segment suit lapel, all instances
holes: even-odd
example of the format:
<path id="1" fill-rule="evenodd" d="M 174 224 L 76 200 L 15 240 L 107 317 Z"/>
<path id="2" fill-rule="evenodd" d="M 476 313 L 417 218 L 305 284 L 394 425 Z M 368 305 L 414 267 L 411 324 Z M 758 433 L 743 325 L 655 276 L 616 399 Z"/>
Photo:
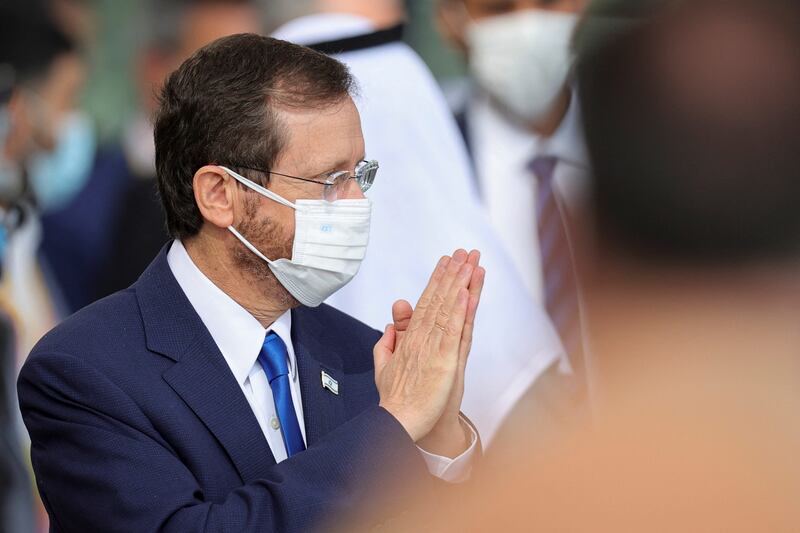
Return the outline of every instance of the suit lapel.
<path id="1" fill-rule="evenodd" d="M 305 424 L 307 446 L 311 446 L 326 434 L 346 421 L 345 397 L 348 392 L 345 382 L 345 375 L 342 369 L 342 360 L 333 345 L 323 345 L 320 339 L 324 326 L 314 317 L 311 309 L 293 310 L 292 323 L 292 340 L 297 360 Z M 322 370 L 339 383 L 339 395 L 335 394 L 322 386 L 321 374 Z"/>
<path id="2" fill-rule="evenodd" d="M 264 477 L 266 468 L 276 463 L 272 453 L 252 410 L 235 378 L 226 364 L 216 345 L 206 331 L 183 355 L 180 361 L 164 373 L 163 377 L 199 418 L 225 449 L 245 483 Z"/>
<path id="3" fill-rule="evenodd" d="M 235 466 L 244 483 L 263 477 L 267 468 L 275 463 L 268 444 L 254 415 L 242 391 L 207 329 L 190 304 L 171 272 L 166 259 L 167 245 L 135 285 L 146 332 L 148 348 L 177 362 L 162 375 L 164 379 L 191 409 L 220 443 Z"/>

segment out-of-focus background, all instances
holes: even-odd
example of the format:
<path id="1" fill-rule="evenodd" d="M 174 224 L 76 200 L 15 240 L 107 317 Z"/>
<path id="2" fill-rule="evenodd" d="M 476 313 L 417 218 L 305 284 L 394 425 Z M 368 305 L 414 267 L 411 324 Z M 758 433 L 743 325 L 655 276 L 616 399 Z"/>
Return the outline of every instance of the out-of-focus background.
<path id="1" fill-rule="evenodd" d="M 95 122 L 101 139 L 113 139 L 119 137 L 128 119 L 136 113 L 137 90 L 133 80 L 137 50 L 145 43 L 153 20 L 158 18 L 160 11 L 169 1 L 148 0 L 136 1 L 90 0 L 58 0 L 64 4 L 74 4 L 75 16 L 87 38 L 89 59 L 86 85 L 81 95 L 81 104 Z M 462 77 L 466 70 L 464 59 L 450 46 L 446 43 L 435 27 L 435 0 L 405 0 L 408 11 L 408 22 L 404 38 L 425 61 L 438 81 L 447 84 Z M 267 30 L 273 29 L 275 19 L 266 14 L 264 21 Z M 265 9 L 269 9 L 269 0 L 259 0 Z"/>
<path id="2" fill-rule="evenodd" d="M 360 87 L 356 96 L 369 157 L 380 160 L 378 179 L 368 194 L 374 205 L 369 251 L 355 280 L 326 301 L 378 329 L 390 322 L 393 299 L 416 300 L 437 258 L 459 247 L 480 248 L 487 275 L 467 373 L 462 409 L 479 430 L 491 475 L 471 493 L 473 505 L 458 501 L 435 518 L 440 530 L 524 530 L 534 517 L 548 530 L 679 531 L 731 531 L 729 524 L 751 531 L 769 513 L 760 530 L 797 531 L 795 452 L 800 433 L 796 421 L 800 342 L 800 175 L 800 14 L 792 0 L 3 0 L 0 4 L 0 394 L 2 531 L 47 531 L 47 516 L 36 495 L 27 434 L 17 404 L 14 379 L 36 341 L 63 319 L 96 300 L 131 285 L 169 239 L 158 196 L 151 120 L 158 107 L 158 89 L 164 79 L 197 49 L 222 36 L 250 31 L 323 48 L 348 65 Z M 532 497 L 548 512 L 530 514 Z"/>

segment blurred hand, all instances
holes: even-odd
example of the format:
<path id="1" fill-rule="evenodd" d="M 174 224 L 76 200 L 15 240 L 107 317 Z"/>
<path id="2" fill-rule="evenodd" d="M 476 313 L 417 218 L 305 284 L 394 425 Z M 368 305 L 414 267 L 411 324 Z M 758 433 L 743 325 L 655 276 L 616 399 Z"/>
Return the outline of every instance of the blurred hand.
<path id="1" fill-rule="evenodd" d="M 459 420 L 459 412 L 464 389 L 464 374 L 471 345 L 475 317 L 485 274 L 484 269 L 478 266 L 480 255 L 476 250 L 469 254 L 459 249 L 452 257 L 443 257 L 439 262 L 415 309 L 406 301 L 397 301 L 393 307 L 394 324 L 387 327 L 385 334 L 375 347 L 376 381 L 381 398 L 381 404 L 401 422 L 414 440 L 429 452 L 453 457 L 466 449 L 468 442 Z"/>

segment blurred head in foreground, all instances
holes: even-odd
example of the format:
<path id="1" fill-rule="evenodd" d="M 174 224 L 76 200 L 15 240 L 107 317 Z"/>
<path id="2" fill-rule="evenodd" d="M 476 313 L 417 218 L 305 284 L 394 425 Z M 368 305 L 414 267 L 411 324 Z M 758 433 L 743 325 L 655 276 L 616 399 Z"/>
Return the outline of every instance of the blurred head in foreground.
<path id="1" fill-rule="evenodd" d="M 512 471 L 493 468 L 491 460 L 468 498 L 416 520 L 432 520 L 431 531 L 756 531 L 796 531 L 800 522 L 800 510 L 788 496 L 800 490 L 800 476 L 794 456 L 800 440 L 797 391 L 800 374 L 800 208 L 800 5 L 791 0 L 692 0 L 652 2 L 646 16 L 598 39 L 580 52 L 577 74 L 595 176 L 591 209 L 577 224 L 582 230 L 582 280 L 586 289 L 594 370 L 593 427 L 572 428 L 550 451 L 530 452 L 535 433 L 518 445 Z"/>
<path id="2" fill-rule="evenodd" d="M 745 366 L 795 364 L 778 359 L 798 347 L 797 328 L 781 329 L 796 321 L 800 269 L 800 39 L 800 4 L 786 0 L 707 0 L 690 2 L 660 2 L 657 16 L 583 52 L 577 68 L 588 144 L 594 167 L 593 206 L 584 226 L 591 228 L 584 279 L 590 305 L 595 307 L 591 322 L 600 374 L 616 374 L 623 368 L 664 372 L 664 367 L 693 368 L 703 360 L 715 374 L 723 364 L 729 372 L 740 362 Z M 647 355 L 629 355 L 634 345 L 647 346 Z"/>

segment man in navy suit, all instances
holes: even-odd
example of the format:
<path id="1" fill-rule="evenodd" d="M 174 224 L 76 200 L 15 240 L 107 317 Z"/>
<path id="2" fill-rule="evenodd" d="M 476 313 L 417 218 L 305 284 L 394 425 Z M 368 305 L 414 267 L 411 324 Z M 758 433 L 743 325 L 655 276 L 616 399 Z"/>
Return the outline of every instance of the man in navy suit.
<path id="1" fill-rule="evenodd" d="M 293 531 L 330 526 L 341 514 L 359 511 L 373 493 L 389 493 L 404 481 L 436 477 L 455 483 L 467 478 L 478 447 L 478 436 L 460 415 L 464 370 L 484 275 L 477 252 L 442 257 L 415 309 L 406 302 L 395 304 L 395 321 L 382 335 L 321 302 L 355 275 L 367 244 L 371 206 L 363 194 L 375 178 L 378 163 L 366 160 L 360 121 L 350 95 L 354 83 L 344 66 L 327 56 L 282 41 L 246 34 L 220 39 L 197 52 L 170 76 L 164 87 L 155 132 L 159 189 L 173 241 L 165 247 L 135 285 L 83 309 L 44 337 L 30 355 L 18 382 L 21 409 L 32 439 L 32 462 L 53 531 Z"/>

